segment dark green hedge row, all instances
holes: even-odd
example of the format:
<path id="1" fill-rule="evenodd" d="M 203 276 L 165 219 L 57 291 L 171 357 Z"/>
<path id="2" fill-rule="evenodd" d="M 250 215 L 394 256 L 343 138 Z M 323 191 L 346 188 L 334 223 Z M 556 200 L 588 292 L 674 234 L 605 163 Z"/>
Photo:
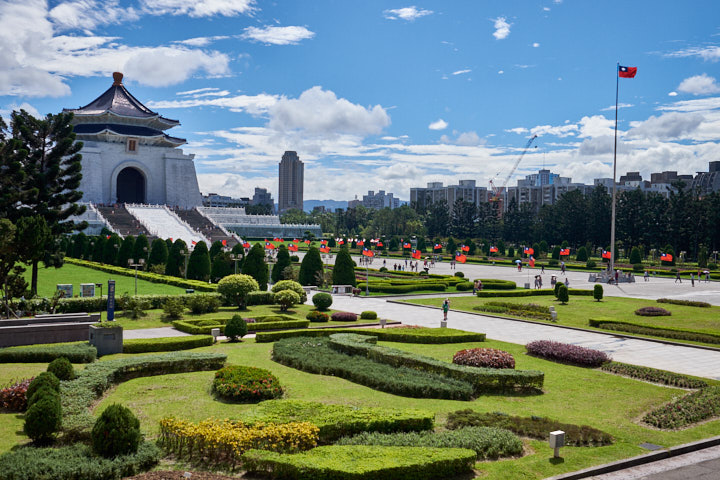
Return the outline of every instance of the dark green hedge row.
<path id="1" fill-rule="evenodd" d="M 257 317 L 255 322 L 247 324 L 249 332 L 253 332 L 269 330 L 292 329 L 307 328 L 309 325 L 309 320 L 304 320 L 286 316 L 267 316 L 267 319 L 276 318 L 287 318 L 290 320 L 265 321 L 263 317 Z M 211 325 L 198 325 L 199 322 L 209 322 L 209 320 L 180 320 L 172 322 L 173 326 L 180 331 L 194 335 L 210 335 L 213 328 L 220 328 L 220 335 L 224 334 L 226 319 L 215 319 L 216 323 Z"/>
<path id="2" fill-rule="evenodd" d="M 700 301 L 696 301 L 673 299 L 665 298 L 656 299 L 658 303 L 665 303 L 678 305 L 689 306 L 704 308 L 710 308 L 712 305 L 709 303 Z"/>
<path id="3" fill-rule="evenodd" d="M 494 427 L 509 430 L 521 436 L 543 440 L 547 440 L 549 431 L 561 430 L 565 432 L 565 445 L 570 446 L 601 446 L 613 444 L 614 439 L 610 434 L 586 425 L 579 426 L 574 424 L 568 424 L 538 416 L 526 417 L 512 416 L 498 412 L 481 413 L 468 409 L 448 413 L 447 429 L 458 429 L 473 426 Z"/>
<path id="4" fill-rule="evenodd" d="M 336 333 L 360 333 L 377 337 L 381 341 L 386 341 L 404 343 L 433 344 L 484 342 L 486 337 L 484 333 L 476 333 L 447 328 L 442 329 L 420 328 L 401 328 L 373 329 L 365 329 L 361 330 L 340 328 L 334 329 L 318 329 L 296 330 L 277 332 L 258 333 L 256 337 L 256 343 L 272 342 L 286 338 L 297 337 L 324 337 Z"/>
<path id="5" fill-rule="evenodd" d="M 124 455 L 109 459 L 95 455 L 90 446 L 83 444 L 78 444 L 56 448 L 22 448 L 3 454 L 0 458 L 0 477 L 4 480 L 117 480 L 147 471 L 157 464 L 162 455 L 160 450 L 153 442 L 142 442 L 137 453 L 130 455 Z"/>
<path id="6" fill-rule="evenodd" d="M 25 346 L 7 347 L 0 350 L 0 363 L 48 363 L 60 357 L 66 357 L 72 363 L 90 363 L 95 361 L 97 356 L 97 352 L 95 347 L 86 342 L 74 342 L 72 343 L 48 344 L 41 344 Z"/>
<path id="7" fill-rule="evenodd" d="M 61 397 L 63 417 L 62 430 L 68 440 L 85 437 L 93 425 L 94 419 L 88 408 L 99 396 L 114 384 L 139 377 L 198 371 L 216 370 L 222 367 L 228 357 L 224 354 L 188 352 L 173 352 L 169 353 L 115 359 L 93 363 L 78 371 L 76 379 L 61 383 Z"/>
<path id="8" fill-rule="evenodd" d="M 213 337 L 209 335 L 194 335 L 192 336 L 170 337 L 147 339 L 132 339 L 124 340 L 123 345 L 123 353 L 131 353 L 135 354 L 139 353 L 160 352 L 184 350 L 213 345 Z"/>
<path id="9" fill-rule="evenodd" d="M 449 287 L 444 283 L 419 283 L 399 285 L 393 285 L 383 282 L 371 282 L 367 288 L 372 292 L 383 293 L 389 293 L 396 294 L 409 293 L 417 291 L 444 291 Z M 359 282 L 357 287 L 365 292 L 367 284 L 364 282 Z"/>
<path id="10" fill-rule="evenodd" d="M 101 297 L 84 297 L 64 298 L 59 300 L 56 310 L 57 313 L 100 312 L 107 310 L 107 296 Z M 193 294 L 181 294 L 179 295 L 138 295 L 136 298 L 149 304 L 151 309 L 158 309 L 163 308 L 165 302 L 170 298 L 175 299 L 179 298 L 187 305 L 192 298 L 197 296 Z M 50 299 L 45 298 L 36 299 L 21 301 L 18 305 L 21 310 L 37 312 L 40 311 L 50 311 L 51 307 Z M 116 309 L 121 311 L 124 307 L 122 298 L 116 298 Z M 220 294 L 214 293 L 203 294 L 220 298 Z"/>
<path id="11" fill-rule="evenodd" d="M 245 300 L 247 306 L 260 305 L 269 305 L 274 304 L 274 293 L 270 291 L 263 292 L 258 291 L 256 292 L 251 292 L 246 295 Z"/>
<path id="12" fill-rule="evenodd" d="M 701 342 L 715 344 L 720 344 L 720 334 L 708 332 L 690 330 L 672 327 L 659 327 L 651 325 L 634 323 L 622 321 L 617 321 L 609 319 L 589 319 L 589 325 L 593 327 L 609 330 L 653 336 L 672 339 Z"/>
<path id="13" fill-rule="evenodd" d="M 346 480 L 375 480 L 379 478 L 386 480 L 427 480 L 445 478 L 452 478 L 464 473 L 470 473 L 475 462 L 475 452 L 469 449 L 416 447 L 393 447 L 356 445 L 348 446 L 330 445 L 316 448 L 308 451 L 290 455 L 261 450 L 250 450 L 242 456 L 243 467 L 251 473 L 269 475 L 273 478 L 293 480 L 318 480 L 323 479 Z"/>
<path id="14" fill-rule="evenodd" d="M 434 428 L 434 414 L 428 411 L 412 409 L 396 409 L 385 407 L 359 407 L 341 404 L 329 404 L 296 400 L 276 400 L 262 402 L 242 416 L 245 423 L 259 422 L 281 424 L 295 422 L 309 422 L 319 427 L 319 443 L 331 443 L 342 437 L 354 435 L 364 432 L 376 432 L 385 433 L 427 431 Z"/>
<path id="15" fill-rule="evenodd" d="M 287 366 L 315 374 L 336 376 L 380 391 L 408 397 L 421 398 L 435 398 L 461 400 L 470 400 L 473 396 L 473 388 L 470 383 L 430 372 L 425 372 L 406 367 L 394 367 L 388 364 L 380 363 L 361 356 L 350 356 L 331 349 L 327 338 L 287 338 L 273 344 L 273 359 L 278 362 Z"/>
<path id="16" fill-rule="evenodd" d="M 188 289 L 193 289 L 197 291 L 210 292 L 216 291 L 217 285 L 201 281 L 185 279 L 172 276 L 157 274 L 145 271 L 137 271 L 137 278 L 155 283 L 166 284 Z M 110 273 L 126 276 L 135 277 L 136 271 L 133 269 L 103 264 L 101 263 L 77 259 L 69 257 L 65 257 L 65 261 L 68 263 L 86 267 Z"/>
<path id="17" fill-rule="evenodd" d="M 648 367 L 626 364 L 618 362 L 611 362 L 601 366 L 601 369 L 608 372 L 638 379 L 650 382 L 657 383 L 683 388 L 703 388 L 709 385 L 703 380 L 698 379 L 675 373 Z"/>
<path id="18" fill-rule="evenodd" d="M 513 290 L 517 288 L 516 282 L 512 281 L 496 279 L 478 279 L 482 282 L 483 290 Z"/>
<path id="19" fill-rule="evenodd" d="M 502 292 L 486 291 L 485 291 L 484 287 L 482 291 L 478 291 L 476 295 L 481 298 L 496 297 L 518 297 L 537 296 L 554 295 L 554 289 L 521 290 L 506 292 Z M 593 290 L 583 289 L 571 289 L 568 289 L 569 295 L 590 296 L 593 296 Z"/>
<path id="20" fill-rule="evenodd" d="M 365 335 L 344 333 L 331 335 L 328 346 L 332 349 L 345 354 L 364 357 L 376 362 L 393 366 L 397 368 L 406 367 L 425 372 L 430 372 L 443 376 L 466 382 L 472 385 L 475 394 L 480 394 L 492 392 L 523 391 L 541 391 L 544 380 L 544 373 L 539 371 L 507 369 L 479 368 L 443 362 L 429 357 L 387 347 L 376 345 L 377 338 Z"/>

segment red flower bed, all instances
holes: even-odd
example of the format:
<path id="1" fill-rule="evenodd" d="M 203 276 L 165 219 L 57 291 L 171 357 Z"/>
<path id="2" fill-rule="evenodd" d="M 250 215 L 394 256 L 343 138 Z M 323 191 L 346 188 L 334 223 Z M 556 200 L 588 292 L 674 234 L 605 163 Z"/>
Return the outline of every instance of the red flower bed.
<path id="1" fill-rule="evenodd" d="M 349 312 L 334 312 L 331 317 L 333 321 L 350 322 L 355 322 L 357 319 L 357 314 Z"/>
<path id="2" fill-rule="evenodd" d="M 598 367 L 612 359 L 604 352 L 579 346 L 546 340 L 533 341 L 526 345 L 527 352 L 531 355 L 547 359 L 581 366 Z"/>
<path id="3" fill-rule="evenodd" d="M 227 400 L 238 402 L 256 402 L 282 397 L 283 391 L 278 379 L 268 370 L 252 367 L 229 365 L 217 371 L 213 383 L 213 390 L 221 397 Z"/>
<path id="4" fill-rule="evenodd" d="M 26 393 L 29 385 L 33 378 L 29 378 L 18 382 L 8 386 L 0 390 L 0 409 L 9 411 L 22 412 L 26 410 L 27 406 L 27 397 Z"/>
<path id="5" fill-rule="evenodd" d="M 503 369 L 507 368 L 511 369 L 515 369 L 515 361 L 513 357 L 510 353 L 501 350 L 489 348 L 476 348 L 472 349 L 467 349 L 459 351 L 453 356 L 453 363 L 460 365 L 479 367 Z"/>

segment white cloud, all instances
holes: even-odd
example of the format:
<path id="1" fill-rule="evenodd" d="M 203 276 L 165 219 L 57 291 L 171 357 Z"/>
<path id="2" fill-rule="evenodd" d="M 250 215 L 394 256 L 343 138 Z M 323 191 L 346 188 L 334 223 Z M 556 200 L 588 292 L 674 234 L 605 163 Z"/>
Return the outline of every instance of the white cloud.
<path id="1" fill-rule="evenodd" d="M 716 62 L 716 61 L 720 60 L 720 46 L 707 46 L 705 47 L 691 47 L 666 54 L 667 57 L 686 57 L 697 56 L 706 61 Z"/>
<path id="2" fill-rule="evenodd" d="M 191 17 L 230 16 L 235 16 L 241 14 L 251 15 L 256 9 L 254 0 L 196 0 L 192 1 L 182 0 L 141 0 L 141 5 L 144 12 L 153 15 L 187 15 Z"/>
<path id="3" fill-rule="evenodd" d="M 271 106 L 275 105 L 279 99 L 277 95 L 262 94 L 252 95 L 225 96 L 218 98 L 207 98 L 207 95 L 200 94 L 178 100 L 152 101 L 146 102 L 147 107 L 155 109 L 188 108 L 203 107 L 213 107 L 226 108 L 233 112 L 246 112 L 252 115 L 262 115 L 267 113 Z M 202 91 L 206 89 L 200 89 L 197 91 Z"/>
<path id="4" fill-rule="evenodd" d="M 210 36 L 208 37 L 198 37 L 172 42 L 175 43 L 193 47 L 203 47 L 208 45 L 216 41 L 221 40 L 232 38 L 229 36 Z"/>
<path id="5" fill-rule="evenodd" d="M 673 97 L 678 95 L 678 93 L 674 91 L 672 91 L 668 93 L 668 96 L 672 96 Z"/>
<path id="6" fill-rule="evenodd" d="M 455 71 L 451 74 L 454 75 L 459 75 L 472 72 L 472 70 L 470 69 L 465 69 L 461 70 Z"/>
<path id="7" fill-rule="evenodd" d="M 395 20 L 402 19 L 400 20 L 413 21 L 418 18 L 429 15 L 433 13 L 431 10 L 419 9 L 415 6 L 411 6 L 402 8 L 385 10 L 383 14 L 386 19 Z"/>
<path id="8" fill-rule="evenodd" d="M 246 27 L 241 37 L 242 38 L 267 44 L 278 45 L 294 45 L 303 40 L 313 38 L 315 33 L 302 26 L 292 26 L 282 27 L 266 26 L 262 28 L 254 27 Z"/>
<path id="9" fill-rule="evenodd" d="M 503 70 L 499 70 L 498 73 L 499 74 L 504 74 L 504 71 Z"/>
<path id="10" fill-rule="evenodd" d="M 684 79 L 677 88 L 678 91 L 695 95 L 706 95 L 720 92 L 720 85 L 718 85 L 715 78 L 711 77 L 704 73 L 702 74 Z"/>
<path id="11" fill-rule="evenodd" d="M 634 107 L 634 104 L 623 103 L 619 103 L 617 106 L 618 109 Z M 614 106 L 616 105 L 611 105 L 600 110 L 603 111 L 614 111 L 616 107 Z"/>
<path id="12" fill-rule="evenodd" d="M 4 109 L 0 109 L 0 114 L 6 121 L 6 123 L 9 123 L 8 119 L 13 111 L 24 110 L 36 118 L 40 118 L 44 117 L 34 106 L 26 102 L 19 104 L 13 103 L 9 105 Z"/>
<path id="13" fill-rule="evenodd" d="M 171 85 L 183 82 L 198 71 L 205 70 L 210 76 L 225 74 L 229 71 L 228 66 L 229 60 L 227 55 L 217 52 L 207 52 L 174 47 L 158 47 L 150 49 L 139 49 L 135 51 L 127 58 L 123 69 L 128 77 L 146 85 L 158 87 Z"/>
<path id="14" fill-rule="evenodd" d="M 460 133 L 454 130 L 453 134 L 455 137 L 454 139 L 447 135 L 442 135 L 440 139 L 441 142 L 447 144 L 453 144 L 463 146 L 470 146 L 483 145 L 487 142 L 478 136 L 476 132 L 472 131 Z"/>
<path id="15" fill-rule="evenodd" d="M 433 122 L 428 125 L 429 130 L 442 130 L 448 127 L 448 123 L 442 119 L 438 119 L 438 120 Z"/>
<path id="16" fill-rule="evenodd" d="M 627 133 L 627 137 L 635 138 L 670 140 L 674 139 L 687 138 L 702 124 L 705 118 L 702 114 L 696 113 L 687 113 L 671 112 L 663 114 L 658 117 L 652 116 L 645 121 L 632 123 L 633 128 Z"/>
<path id="17" fill-rule="evenodd" d="M 91 30 L 100 25 L 115 24 L 127 21 L 133 21 L 139 18 L 137 11 L 131 7 L 127 8 L 122 8 L 119 4 L 118 0 L 74 0 L 60 3 L 49 11 L 49 17 L 58 30 L 83 29 Z"/>
<path id="18" fill-rule="evenodd" d="M 578 136 L 583 138 L 590 137 L 598 137 L 611 135 L 614 136 L 614 120 L 609 119 L 602 115 L 595 115 L 590 117 L 586 116 L 581 119 L 579 123 L 579 132 Z"/>
<path id="19" fill-rule="evenodd" d="M 324 90 L 319 86 L 315 86 L 303 92 L 297 99 L 282 98 L 269 108 L 270 119 L 268 126 L 274 130 L 282 132 L 295 131 L 301 131 L 307 134 L 322 136 L 342 134 L 358 135 L 362 136 L 379 133 L 390 124 L 390 118 L 385 109 L 378 105 L 366 108 L 360 105 L 354 104 L 343 98 L 338 98 L 333 91 Z"/>
<path id="20" fill-rule="evenodd" d="M 535 48 L 537 48 L 541 45 L 537 42 L 535 42 L 531 45 Z"/>
<path id="21" fill-rule="evenodd" d="M 494 20 L 494 26 L 495 30 L 493 34 L 494 37 L 499 40 L 504 39 L 510 34 L 510 28 L 511 24 L 507 22 L 505 17 L 499 17 Z"/>
<path id="22" fill-rule="evenodd" d="M 720 109 L 720 97 L 709 97 L 700 99 L 680 101 L 658 107 L 657 109 L 661 111 L 699 112 L 703 112 L 709 110 Z"/>
<path id="23" fill-rule="evenodd" d="M 575 135 L 578 131 L 578 126 L 574 124 L 569 124 L 560 126 L 543 125 L 534 127 L 530 129 L 530 133 L 534 135 L 542 136 L 547 135 L 553 135 L 559 137 L 565 137 Z"/>
<path id="24" fill-rule="evenodd" d="M 515 127 L 517 128 L 507 129 L 505 130 L 506 132 L 520 134 L 528 133 L 528 129 L 523 127 Z"/>

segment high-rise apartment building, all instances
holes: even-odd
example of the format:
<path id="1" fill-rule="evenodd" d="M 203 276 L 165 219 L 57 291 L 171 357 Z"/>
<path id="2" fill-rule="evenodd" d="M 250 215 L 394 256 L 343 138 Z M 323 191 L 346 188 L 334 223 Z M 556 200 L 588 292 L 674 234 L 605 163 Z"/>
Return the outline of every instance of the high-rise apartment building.
<path id="1" fill-rule="evenodd" d="M 283 156 L 279 166 L 278 212 L 282 213 L 287 210 L 294 208 L 303 210 L 303 197 L 304 165 L 295 151 L 286 151 Z"/>

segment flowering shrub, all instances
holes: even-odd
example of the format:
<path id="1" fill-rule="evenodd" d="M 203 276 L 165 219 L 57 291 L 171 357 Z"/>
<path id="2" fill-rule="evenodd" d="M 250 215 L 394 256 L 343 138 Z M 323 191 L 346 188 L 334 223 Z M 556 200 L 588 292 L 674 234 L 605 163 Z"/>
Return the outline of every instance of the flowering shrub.
<path id="1" fill-rule="evenodd" d="M 515 361 L 513 357 L 510 353 L 501 350 L 490 348 L 474 348 L 461 350 L 454 354 L 452 363 L 456 364 L 477 367 L 496 368 L 500 369 L 505 368 L 515 369 Z"/>
<path id="2" fill-rule="evenodd" d="M 314 310 L 312 311 L 311 311 L 306 315 L 306 319 L 311 321 L 312 322 L 328 322 L 330 317 L 327 313 L 322 312 Z"/>
<path id="3" fill-rule="evenodd" d="M 29 385 L 33 378 L 25 379 L 10 385 L 0 390 L 0 409 L 8 411 L 21 412 L 26 410 L 27 406 L 27 398 L 26 393 Z"/>
<path id="4" fill-rule="evenodd" d="M 333 321 L 346 322 L 353 322 L 357 320 L 357 314 L 349 312 L 334 312 L 331 317 Z"/>
<path id="5" fill-rule="evenodd" d="M 230 365 L 217 371 L 213 383 L 213 391 L 223 398 L 229 400 L 239 402 L 255 402 L 282 397 L 283 391 L 278 379 L 267 370 L 254 367 L 249 367 L 234 365 Z"/>
<path id="6" fill-rule="evenodd" d="M 527 352 L 531 355 L 547 359 L 581 366 L 598 367 L 612 359 L 604 352 L 579 346 L 546 340 L 529 342 L 526 346 Z"/>
<path id="7" fill-rule="evenodd" d="M 708 385 L 705 381 L 667 371 L 660 370 L 648 367 L 632 365 L 616 362 L 612 362 L 601 366 L 602 370 L 615 374 L 641 379 L 641 380 L 684 388 L 695 389 L 707 387 Z"/>
<path id="8" fill-rule="evenodd" d="M 643 422 L 662 429 L 671 429 L 682 428 L 720 414 L 720 387 L 715 386 L 705 388 L 689 394 L 654 410 L 644 416 Z"/>
<path id="9" fill-rule="evenodd" d="M 644 307 L 637 309 L 634 313 L 639 316 L 670 316 L 671 312 L 663 308 L 659 307 L 651 306 L 647 306 L 649 307 Z"/>
<path id="10" fill-rule="evenodd" d="M 252 448 L 287 453 L 292 453 L 313 448 L 317 445 L 319 431 L 318 427 L 308 422 L 293 422 L 284 424 L 258 423 L 251 425 L 225 420 L 208 419 L 197 424 L 169 417 L 160 420 L 160 436 L 159 443 L 164 449 L 174 452 L 179 456 L 196 457 L 209 463 L 226 462 L 235 465 L 241 454 Z"/>

